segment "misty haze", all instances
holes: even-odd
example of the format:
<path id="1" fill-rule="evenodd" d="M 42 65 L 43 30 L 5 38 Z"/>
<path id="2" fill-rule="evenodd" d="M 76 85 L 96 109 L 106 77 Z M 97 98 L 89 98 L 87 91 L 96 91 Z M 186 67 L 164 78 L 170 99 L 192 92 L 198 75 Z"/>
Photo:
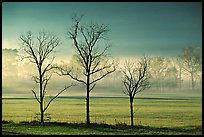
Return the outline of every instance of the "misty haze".
<path id="1" fill-rule="evenodd" d="M 51 135 L 55 134 L 72 135 L 84 134 L 105 135 L 127 135 L 144 134 L 187 135 L 202 134 L 202 10 L 202 4 L 198 2 L 159 3 L 141 2 L 122 3 L 118 2 L 90 2 L 32 3 L 2 2 L 2 113 L 2 134 Z"/>

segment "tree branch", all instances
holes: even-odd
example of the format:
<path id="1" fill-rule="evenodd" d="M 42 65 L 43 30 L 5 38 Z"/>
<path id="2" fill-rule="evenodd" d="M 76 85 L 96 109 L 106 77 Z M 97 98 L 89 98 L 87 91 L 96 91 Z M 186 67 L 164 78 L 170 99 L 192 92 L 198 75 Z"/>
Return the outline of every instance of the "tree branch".
<path id="1" fill-rule="evenodd" d="M 72 86 L 74 86 L 74 84 L 70 84 L 72 85 L 67 86 L 63 89 L 56 95 L 49 101 L 47 105 L 44 109 L 43 111 L 44 113 L 49 106 L 52 101 L 56 98 L 63 92 Z"/>
<path id="2" fill-rule="evenodd" d="M 116 70 L 115 66 L 114 69 L 110 71 L 108 71 L 104 74 L 98 78 L 94 80 L 91 82 L 89 83 L 92 84 L 100 80 L 109 74 L 115 71 Z"/>
<path id="3" fill-rule="evenodd" d="M 45 84 L 43 86 L 42 95 L 43 99 L 45 95 L 45 90 L 47 86 L 48 82 L 52 76 L 52 73 L 50 76 L 45 78 L 46 77 L 43 77 L 43 81 L 46 81 L 45 82 Z M 44 82 L 43 82 L 43 83 L 44 83 Z"/>
<path id="4" fill-rule="evenodd" d="M 91 92 L 92 89 L 93 91 L 93 89 L 96 85 L 96 83 L 94 83 L 94 85 L 90 88 L 89 92 Z"/>
<path id="5" fill-rule="evenodd" d="M 45 73 L 55 68 L 54 66 L 53 67 L 51 65 L 55 57 L 54 56 L 50 63 L 46 66 L 45 69 L 43 70 L 43 72 L 42 72 L 42 76 L 44 76 Z M 51 66 L 51 67 L 50 66 Z M 50 68 L 49 68 L 50 67 Z"/>
<path id="6" fill-rule="evenodd" d="M 71 76 L 73 75 L 69 73 L 71 73 L 71 70 L 66 70 L 61 67 L 57 66 L 56 68 L 60 71 L 60 73 L 56 72 L 54 72 L 61 76 L 66 75 L 67 75 L 74 80 L 75 80 L 82 83 L 86 85 L 86 82 L 83 80 L 76 78 L 78 77 Z"/>
<path id="7" fill-rule="evenodd" d="M 38 99 L 36 94 L 34 90 L 35 89 L 31 90 L 33 93 L 38 103 L 41 104 L 40 100 Z"/>

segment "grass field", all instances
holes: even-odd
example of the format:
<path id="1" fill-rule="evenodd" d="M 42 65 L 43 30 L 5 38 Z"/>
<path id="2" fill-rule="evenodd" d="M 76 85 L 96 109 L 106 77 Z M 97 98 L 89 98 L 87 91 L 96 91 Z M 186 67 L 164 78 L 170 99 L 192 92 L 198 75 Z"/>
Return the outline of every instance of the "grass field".
<path id="1" fill-rule="evenodd" d="M 61 123 L 51 122 L 47 123 L 47 122 L 42 124 L 40 123 L 35 123 L 22 122 L 18 123 L 3 123 L 2 134 L 5 135 L 201 135 L 202 133 L 202 128 L 201 126 L 197 127 L 175 128 L 162 128 L 146 126 L 127 126 L 119 125 L 121 126 L 103 124 L 99 124 L 93 123 L 89 125 L 87 125 L 83 123 Z"/>
<path id="2" fill-rule="evenodd" d="M 134 121 L 136 126 L 143 126 L 152 127 L 158 129 L 165 128 L 190 129 L 200 127 L 202 127 L 202 97 L 200 91 L 199 94 L 188 91 L 188 94 L 181 94 L 177 96 L 174 94 L 169 95 L 165 94 L 160 94 L 161 96 L 155 93 L 144 94 L 145 96 L 140 95 L 134 101 Z M 92 123 L 104 124 L 115 125 L 130 125 L 129 98 L 100 97 L 90 98 L 90 119 Z M 50 122 L 56 122 L 79 123 L 85 123 L 86 118 L 85 107 L 85 98 L 74 98 L 59 98 L 53 101 L 53 102 L 46 112 L 50 114 L 51 118 Z M 24 98 L 20 99 L 14 98 L 12 99 L 2 99 L 2 120 L 18 122 L 23 121 L 27 121 L 29 122 L 34 120 L 35 113 L 39 111 L 39 105 L 35 99 L 28 99 Z M 7 125 L 3 124 L 3 128 Z M 71 131 L 70 134 L 74 134 Z M 199 133 L 201 134 L 201 130 Z M 136 134 L 138 133 L 132 132 Z"/>

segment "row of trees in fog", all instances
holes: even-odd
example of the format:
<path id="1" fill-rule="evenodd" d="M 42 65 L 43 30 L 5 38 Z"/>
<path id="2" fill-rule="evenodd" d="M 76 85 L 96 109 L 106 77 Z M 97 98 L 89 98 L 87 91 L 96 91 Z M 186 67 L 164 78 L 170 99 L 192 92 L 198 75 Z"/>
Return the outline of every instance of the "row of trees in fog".
<path id="1" fill-rule="evenodd" d="M 130 103 L 130 107 L 131 125 L 133 125 L 133 101 L 136 94 L 148 88 L 153 87 L 157 89 L 161 89 L 165 87 L 181 87 L 185 75 L 189 75 L 191 79 L 192 89 L 196 88 L 196 81 L 197 79 L 201 85 L 202 63 L 202 53 L 201 48 L 195 48 L 189 47 L 184 49 L 182 54 L 177 57 L 176 60 L 172 60 L 161 57 L 143 57 L 138 60 L 127 60 L 121 67 L 115 60 L 109 56 L 108 52 L 110 45 L 106 44 L 107 38 L 107 33 L 110 31 L 107 25 L 95 23 L 85 24 L 81 24 L 83 16 L 73 16 L 72 20 L 73 22 L 67 33 L 67 37 L 73 41 L 73 47 L 75 50 L 71 63 L 67 64 L 54 64 L 53 62 L 55 58 L 52 54 L 61 43 L 60 39 L 52 33 L 41 31 L 37 37 L 30 30 L 26 34 L 19 37 L 22 43 L 19 52 L 21 59 L 25 59 L 34 64 L 34 66 L 38 73 L 32 76 L 34 82 L 38 85 L 39 89 L 32 88 L 31 90 L 36 100 L 39 104 L 40 112 L 41 116 L 40 120 L 44 123 L 44 114 L 53 100 L 66 90 L 73 86 L 77 86 L 79 84 L 83 84 L 86 88 L 86 123 L 89 124 L 90 122 L 89 105 L 90 93 L 94 88 L 96 86 L 97 82 L 103 79 L 117 71 L 116 75 L 120 74 L 121 78 L 121 82 L 124 86 L 123 91 L 129 97 Z M 44 101 L 46 96 L 48 83 L 54 74 L 68 77 L 74 81 L 64 86 L 47 102 Z"/>
<path id="2" fill-rule="evenodd" d="M 153 57 L 149 57 L 150 62 L 149 71 L 150 75 L 151 89 L 162 90 L 169 89 L 169 88 L 173 89 L 192 88 L 192 89 L 201 87 L 202 85 L 202 72 L 202 50 L 200 47 L 196 48 L 190 47 L 186 47 L 188 48 L 184 48 L 182 53 L 176 57 L 163 57 L 159 56 Z M 11 79 L 22 80 L 25 78 L 29 79 L 29 71 L 33 70 L 33 68 L 31 64 L 23 64 L 21 63 L 17 60 L 19 52 L 15 49 L 3 49 L 2 52 L 2 65 L 3 63 L 2 70 L 3 71 L 2 75 L 4 79 Z M 107 86 L 107 87 L 110 86 L 114 87 L 114 85 L 122 84 L 121 83 L 120 73 L 121 74 L 119 69 L 118 69 L 113 73 L 111 73 L 105 81 L 101 82 Z M 75 61 L 73 61 L 72 64 L 76 65 Z M 186 59 L 184 60 L 182 59 L 185 55 Z M 125 62 L 119 62 L 119 64 L 120 64 Z M 7 72 L 13 72 L 11 73 L 5 73 Z M 73 58 L 75 58 L 74 55 Z"/>
<path id="3" fill-rule="evenodd" d="M 150 71 L 152 84 L 156 89 L 160 89 L 161 90 L 169 87 L 172 88 L 182 88 L 182 86 L 184 82 L 184 80 L 188 78 L 191 84 L 190 84 L 193 91 L 196 87 L 200 87 L 202 84 L 202 76 L 201 78 L 202 72 L 202 50 L 200 47 L 196 48 L 192 47 L 186 47 L 188 48 L 184 48 L 182 53 L 175 58 L 170 59 L 162 57 L 154 57 L 150 59 Z"/>

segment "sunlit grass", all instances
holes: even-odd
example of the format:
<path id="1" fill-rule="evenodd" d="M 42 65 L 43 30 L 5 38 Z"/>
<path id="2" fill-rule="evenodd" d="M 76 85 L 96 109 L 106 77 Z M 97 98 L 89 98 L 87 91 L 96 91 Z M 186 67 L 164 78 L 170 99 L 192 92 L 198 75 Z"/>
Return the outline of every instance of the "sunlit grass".
<path id="1" fill-rule="evenodd" d="M 202 97 L 198 98 L 164 99 L 135 99 L 134 102 L 134 118 L 135 125 L 139 125 L 161 127 L 172 127 L 195 126 L 202 125 Z M 117 124 L 124 123 L 128 125 L 130 124 L 129 99 L 127 98 L 90 98 L 90 118 L 91 122 L 96 123 Z M 86 122 L 86 106 L 85 98 L 59 98 L 54 100 L 51 105 L 46 112 L 51 114 L 51 121 L 56 122 L 60 122 L 77 123 Z M 35 114 L 39 112 L 39 105 L 35 99 L 2 99 L 2 120 L 11 120 L 15 122 L 24 121 L 33 121 Z"/>

